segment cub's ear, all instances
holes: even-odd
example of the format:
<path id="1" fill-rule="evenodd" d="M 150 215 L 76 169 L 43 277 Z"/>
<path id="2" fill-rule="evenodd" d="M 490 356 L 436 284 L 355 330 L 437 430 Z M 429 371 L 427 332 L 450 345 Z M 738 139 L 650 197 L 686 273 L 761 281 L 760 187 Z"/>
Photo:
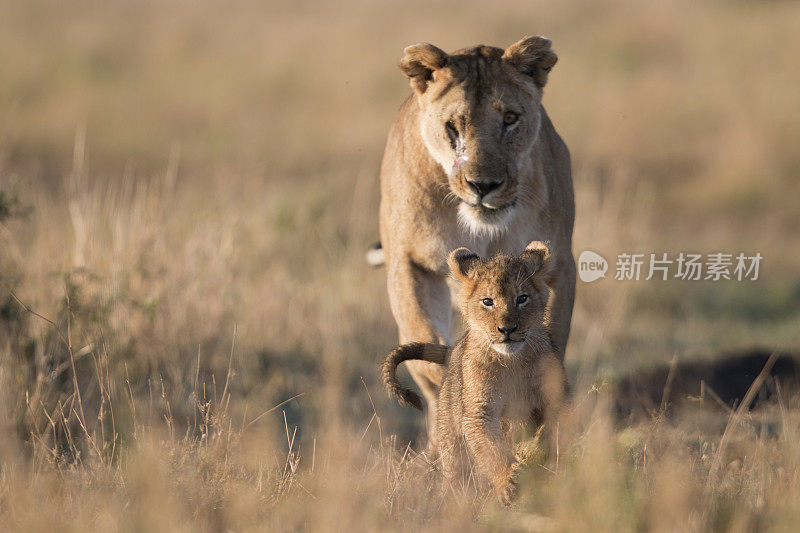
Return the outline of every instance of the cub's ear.
<path id="1" fill-rule="evenodd" d="M 522 73 L 531 77 L 539 88 L 544 87 L 547 81 L 548 73 L 558 60 L 557 56 L 551 49 L 551 40 L 538 36 L 528 36 L 506 48 L 502 58 Z"/>
<path id="2" fill-rule="evenodd" d="M 448 258 L 448 264 L 454 276 L 460 281 L 464 281 L 468 280 L 475 269 L 481 262 L 480 258 L 474 253 L 466 248 L 462 247 L 453 251 Z"/>
<path id="3" fill-rule="evenodd" d="M 442 68 L 446 66 L 449 58 L 448 54 L 437 47 L 427 43 L 421 43 L 409 46 L 404 49 L 405 56 L 399 62 L 400 69 L 409 77 L 411 86 L 417 93 L 423 94 L 432 78 L 433 71 Z"/>
<path id="4" fill-rule="evenodd" d="M 553 279 L 553 275 L 551 261 L 551 254 L 547 245 L 541 241 L 534 241 L 529 244 L 521 255 L 521 259 L 527 262 L 529 268 L 532 274 L 549 285 Z"/>

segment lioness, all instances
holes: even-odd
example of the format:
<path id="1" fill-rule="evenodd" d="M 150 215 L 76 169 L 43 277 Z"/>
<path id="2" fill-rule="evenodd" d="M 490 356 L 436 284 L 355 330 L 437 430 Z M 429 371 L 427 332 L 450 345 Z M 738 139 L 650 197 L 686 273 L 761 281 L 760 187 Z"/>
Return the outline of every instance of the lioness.
<path id="1" fill-rule="evenodd" d="M 450 477 L 460 469 L 458 458 L 466 451 L 473 457 L 479 471 L 488 476 L 500 501 L 507 505 L 515 497 L 517 487 L 515 477 L 518 464 L 506 434 L 514 425 L 533 422 L 538 426 L 555 413 L 564 401 L 566 380 L 563 363 L 545 325 L 545 307 L 550 293 L 546 282 L 550 280 L 550 255 L 546 246 L 538 241 L 530 244 L 518 259 L 501 254 L 486 262 L 464 247 L 454 251 L 449 259 L 451 269 L 460 286 L 462 312 L 467 326 L 466 333 L 452 349 L 438 344 L 414 343 L 402 345 L 387 356 L 382 369 L 382 378 L 389 392 L 404 404 L 422 409 L 420 396 L 400 384 L 396 377 L 396 367 L 402 361 L 423 360 L 446 368 L 437 408 L 438 449 L 444 473 Z"/>
<path id="2" fill-rule="evenodd" d="M 414 341 L 451 344 L 452 311 L 446 261 L 449 252 L 463 245 L 485 257 L 500 252 L 519 254 L 532 239 L 551 242 L 553 285 L 546 312 L 549 327 L 561 358 L 567 343 L 575 290 L 575 265 L 571 250 L 574 204 L 569 152 L 542 107 L 542 92 L 557 57 L 548 39 L 528 36 L 504 50 L 480 45 L 449 54 L 430 44 L 408 46 L 399 67 L 409 77 L 413 93 L 401 107 L 390 130 L 381 168 L 380 234 L 388 275 L 388 290 L 401 344 Z M 407 365 L 428 404 L 429 447 L 435 443 L 436 398 L 442 378 L 441 366 L 414 360 Z"/>

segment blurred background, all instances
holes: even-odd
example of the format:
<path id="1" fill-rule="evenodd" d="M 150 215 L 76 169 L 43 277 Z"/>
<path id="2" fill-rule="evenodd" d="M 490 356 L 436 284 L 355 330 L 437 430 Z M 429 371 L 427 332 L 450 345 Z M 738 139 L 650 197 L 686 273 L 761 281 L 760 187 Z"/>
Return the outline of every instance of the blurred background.
<path id="1" fill-rule="evenodd" d="M 577 209 L 574 251 L 594 250 L 613 263 L 606 280 L 579 285 L 566 364 L 578 390 L 677 358 L 711 360 L 734 349 L 796 350 L 800 339 L 800 180 L 800 71 L 797 67 L 799 4 L 779 1 L 554 2 L 294 1 L 0 1 L 0 348 L 7 430 L 20 438 L 10 447 L 43 463 L 74 464 L 92 456 L 110 466 L 147 426 L 202 438 L 198 416 L 212 427 L 217 407 L 244 429 L 253 422 L 263 446 L 314 448 L 331 419 L 344 434 L 371 435 L 376 418 L 382 435 L 397 434 L 397 448 L 418 436 L 423 417 L 391 404 L 377 383 L 377 364 L 398 338 L 386 295 L 384 269 L 368 269 L 362 255 L 378 235 L 379 164 L 390 120 L 411 89 L 396 65 L 405 46 L 426 40 L 448 51 L 477 44 L 506 47 L 529 33 L 549 36 L 559 57 L 545 90 L 544 106 L 572 153 Z M 763 254 L 758 282 L 613 281 L 614 258 L 620 252 L 677 252 Z M 296 398 L 260 419 L 257 415 L 290 398 Z M 265 489 L 257 500 L 278 498 Z"/>

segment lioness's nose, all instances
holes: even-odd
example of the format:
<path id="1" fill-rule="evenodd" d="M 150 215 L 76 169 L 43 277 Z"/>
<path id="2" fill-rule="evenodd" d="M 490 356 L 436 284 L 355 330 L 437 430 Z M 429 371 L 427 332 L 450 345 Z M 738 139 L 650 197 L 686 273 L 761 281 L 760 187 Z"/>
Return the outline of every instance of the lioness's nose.
<path id="1" fill-rule="evenodd" d="M 518 329 L 517 325 L 513 326 L 509 326 L 501 327 L 496 328 L 502 333 L 508 336 L 509 335 Z"/>
<path id="2" fill-rule="evenodd" d="M 501 184 L 501 182 L 493 181 L 474 181 L 466 180 L 466 182 L 472 190 L 482 198 L 487 195 L 492 191 L 498 188 Z"/>

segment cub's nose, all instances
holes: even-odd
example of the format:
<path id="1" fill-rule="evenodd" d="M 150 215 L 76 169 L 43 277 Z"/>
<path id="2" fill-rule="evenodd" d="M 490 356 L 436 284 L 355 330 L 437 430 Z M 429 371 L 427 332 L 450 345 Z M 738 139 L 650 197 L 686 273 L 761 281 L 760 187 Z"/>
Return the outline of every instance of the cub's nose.
<path id="1" fill-rule="evenodd" d="M 481 198 L 487 195 L 494 190 L 498 188 L 502 183 L 498 181 L 474 181 L 466 180 L 466 182 L 471 189 Z"/>
<path id="2" fill-rule="evenodd" d="M 510 326 L 500 327 L 496 328 L 502 333 L 507 336 L 508 336 L 519 328 L 516 325 L 514 326 Z"/>

